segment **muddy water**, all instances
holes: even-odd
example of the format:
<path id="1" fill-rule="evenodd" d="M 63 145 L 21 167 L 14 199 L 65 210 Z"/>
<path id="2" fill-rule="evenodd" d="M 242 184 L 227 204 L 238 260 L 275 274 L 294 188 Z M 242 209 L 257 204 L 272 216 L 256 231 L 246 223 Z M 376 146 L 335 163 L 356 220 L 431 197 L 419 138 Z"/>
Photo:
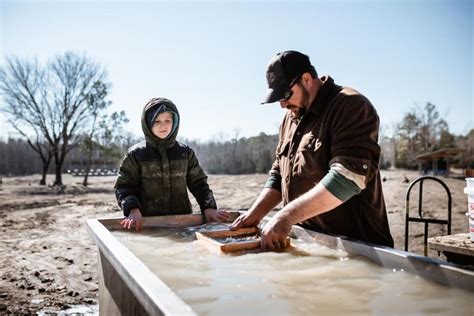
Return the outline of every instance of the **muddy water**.
<path id="1" fill-rule="evenodd" d="M 391 314 L 474 315 L 474 295 L 469 292 L 442 286 L 425 280 L 401 270 L 393 270 L 380 267 L 360 257 L 350 257 L 346 253 L 315 244 L 304 243 L 297 240 L 291 240 L 294 248 L 285 252 L 248 253 L 236 256 L 214 254 L 194 239 L 193 228 L 188 229 L 170 229 L 150 230 L 139 233 L 118 231 L 112 233 L 178 295 L 200 315 L 233 315 L 256 314 L 280 315 L 373 314 Z"/>

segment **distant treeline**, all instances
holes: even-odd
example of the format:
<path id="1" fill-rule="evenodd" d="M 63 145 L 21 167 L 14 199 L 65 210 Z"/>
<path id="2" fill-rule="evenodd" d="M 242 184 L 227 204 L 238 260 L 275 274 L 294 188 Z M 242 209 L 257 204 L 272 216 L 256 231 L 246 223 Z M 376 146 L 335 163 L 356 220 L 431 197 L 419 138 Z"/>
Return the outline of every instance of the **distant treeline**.
<path id="1" fill-rule="evenodd" d="M 25 140 L 16 138 L 10 138 L 6 140 L 0 140 L 0 175 L 16 176 L 21 175 L 28 175 L 41 173 L 43 165 L 37 154 Z M 116 168 L 126 149 L 122 148 L 117 149 L 117 145 L 114 145 L 109 148 L 109 151 L 114 151 L 116 155 L 106 155 L 102 154 L 101 150 L 94 150 L 93 159 L 93 163 L 89 168 Z M 84 152 L 83 147 L 72 148 L 63 166 L 63 174 L 74 169 L 86 169 L 88 157 L 88 153 Z M 50 174 L 55 172 L 55 165 L 49 165 L 48 170 Z"/>
<path id="2" fill-rule="evenodd" d="M 0 175 L 27 175 L 41 172 L 42 163 L 37 154 L 25 140 L 11 138 L 5 141 L 0 141 Z"/>
<path id="3" fill-rule="evenodd" d="M 268 172 L 275 157 L 275 151 L 278 141 L 278 135 L 267 135 L 262 133 L 258 136 L 246 138 L 245 137 L 228 140 L 201 142 L 194 140 L 180 140 L 192 148 L 198 157 L 201 165 L 209 174 L 241 174 L 264 173 Z M 24 140 L 11 138 L 5 141 L 0 141 L 0 175 L 25 175 L 37 173 L 41 171 L 42 164 L 38 156 Z M 383 170 L 392 167 L 398 167 L 415 169 L 419 166 L 414 158 L 407 159 L 407 156 L 413 157 L 417 154 L 423 153 L 421 148 L 417 148 L 411 153 L 406 152 L 407 141 L 404 137 L 382 137 L 380 141 L 382 152 L 380 166 Z M 107 170 L 117 169 L 128 147 L 142 139 L 138 138 L 131 138 L 129 134 L 127 141 L 119 144 L 109 143 L 107 146 L 103 145 L 93 150 L 92 161 L 89 168 Z M 465 152 L 457 156 L 450 164 L 459 168 L 474 168 L 474 129 L 464 136 L 453 136 L 451 147 L 464 148 Z M 63 172 L 78 170 L 84 170 L 88 166 L 89 152 L 82 146 L 78 146 L 70 151 L 63 167 Z M 439 142 L 432 148 L 435 150 L 444 146 L 443 142 Z M 50 166 L 50 172 L 54 172 L 54 167 Z"/>
<path id="4" fill-rule="evenodd" d="M 193 148 L 198 157 L 201 165 L 210 174 L 238 174 L 267 173 L 272 164 L 278 139 L 278 135 L 268 135 L 261 133 L 258 137 L 242 138 L 225 141 L 212 141 L 204 142 L 179 140 Z M 142 140 L 138 138 L 128 140 L 119 144 L 110 143 L 106 146 L 96 146 L 91 157 L 91 163 L 88 164 L 90 154 L 85 146 L 78 146 L 72 149 L 63 165 L 63 172 L 85 170 L 88 166 L 92 169 L 117 169 L 128 147 Z M 11 138 L 5 141 L 0 141 L 0 175 L 24 175 L 40 173 L 42 164 L 37 154 L 28 144 L 25 140 Z M 54 166 L 49 166 L 49 173 L 54 172 Z"/>
<path id="5" fill-rule="evenodd" d="M 210 174 L 241 174 L 264 173 L 268 172 L 272 164 L 275 157 L 275 152 L 278 141 L 278 135 L 268 135 L 263 133 L 254 137 L 233 139 L 228 141 L 219 142 L 215 141 L 211 141 L 203 143 L 195 141 L 183 141 L 194 149 L 203 168 Z"/>

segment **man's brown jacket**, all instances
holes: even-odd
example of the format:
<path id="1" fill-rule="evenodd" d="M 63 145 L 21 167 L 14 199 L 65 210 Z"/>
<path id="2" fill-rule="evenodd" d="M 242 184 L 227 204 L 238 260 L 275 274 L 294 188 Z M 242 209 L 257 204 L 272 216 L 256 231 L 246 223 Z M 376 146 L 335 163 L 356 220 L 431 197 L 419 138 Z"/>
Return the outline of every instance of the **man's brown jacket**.
<path id="1" fill-rule="evenodd" d="M 379 168 L 380 148 L 377 142 L 378 138 L 379 120 L 376 111 L 368 99 L 353 89 L 336 85 L 331 77 L 322 77 L 323 82 L 314 101 L 300 120 L 294 118 L 289 110 L 280 128 L 279 143 L 267 186 L 281 191 L 284 205 L 297 198 L 315 186 L 328 172 L 332 163 L 339 163 L 352 172 L 366 177 L 366 188 L 333 210 L 311 218 L 302 223 L 307 228 L 325 233 L 341 235 L 368 242 L 393 247 L 393 240 L 390 233 L 380 178 Z"/>

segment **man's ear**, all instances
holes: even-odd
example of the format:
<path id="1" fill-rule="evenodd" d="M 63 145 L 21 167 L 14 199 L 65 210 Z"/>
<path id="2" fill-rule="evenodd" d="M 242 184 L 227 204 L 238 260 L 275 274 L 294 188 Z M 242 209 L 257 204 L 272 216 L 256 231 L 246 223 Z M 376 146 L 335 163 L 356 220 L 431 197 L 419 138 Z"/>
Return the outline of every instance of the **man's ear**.
<path id="1" fill-rule="evenodd" d="M 303 85 L 307 88 L 309 88 L 312 83 L 312 77 L 310 73 L 307 72 L 303 74 L 301 80 Z"/>

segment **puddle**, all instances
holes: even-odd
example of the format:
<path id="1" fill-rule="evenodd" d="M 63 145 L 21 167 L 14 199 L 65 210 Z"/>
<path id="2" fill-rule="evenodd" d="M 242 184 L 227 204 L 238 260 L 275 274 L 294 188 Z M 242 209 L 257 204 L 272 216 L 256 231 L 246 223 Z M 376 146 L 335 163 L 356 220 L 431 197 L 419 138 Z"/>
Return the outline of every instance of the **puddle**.
<path id="1" fill-rule="evenodd" d="M 45 309 L 45 310 L 37 312 L 37 315 L 40 316 L 54 315 L 63 316 L 82 315 L 95 316 L 99 315 L 99 306 L 97 305 L 73 305 L 68 308 L 69 309 L 61 310 Z"/>

